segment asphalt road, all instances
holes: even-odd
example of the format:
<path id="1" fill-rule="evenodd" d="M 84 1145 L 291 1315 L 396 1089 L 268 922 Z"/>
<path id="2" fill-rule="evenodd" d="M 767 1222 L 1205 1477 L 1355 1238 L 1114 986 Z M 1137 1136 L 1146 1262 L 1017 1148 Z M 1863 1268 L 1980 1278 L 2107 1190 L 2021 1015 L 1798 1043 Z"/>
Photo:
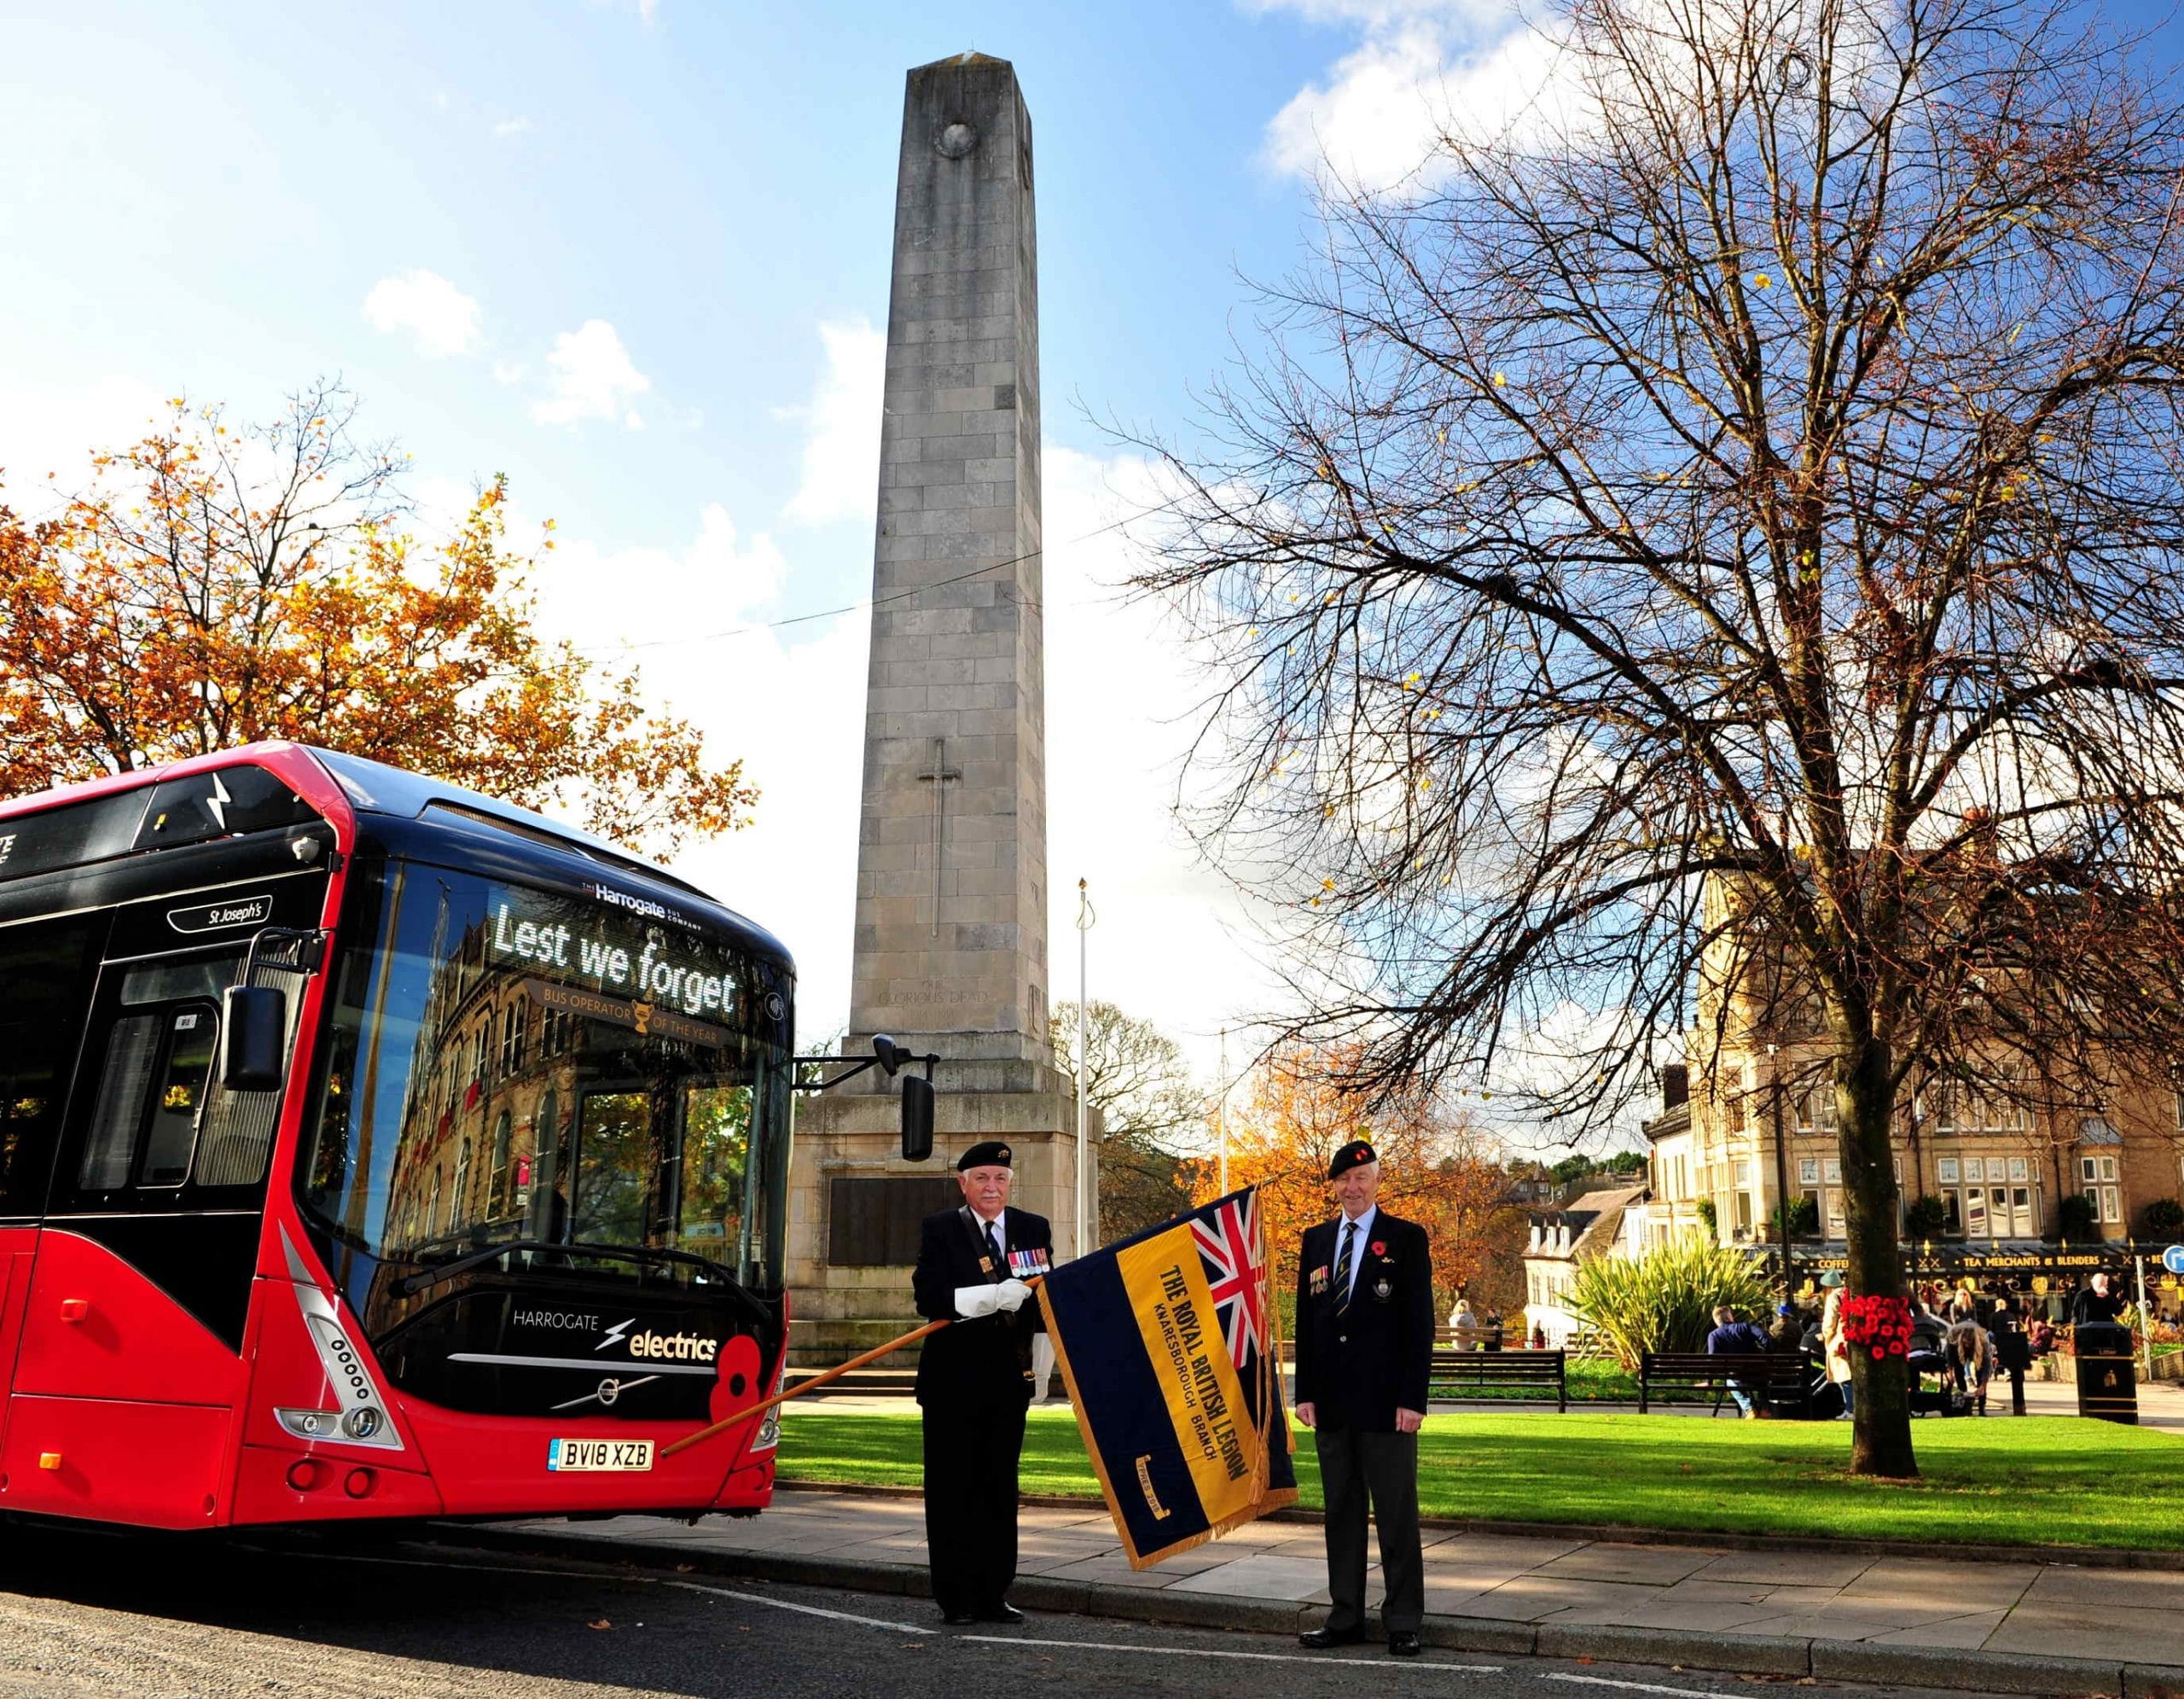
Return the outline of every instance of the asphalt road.
<path id="1" fill-rule="evenodd" d="M 620 1699 L 878 1695 L 1014 1699 L 1031 1690 L 1085 1699 L 1127 1695 L 1373 1696 L 1373 1699 L 1459 1693 L 1478 1699 L 1705 1699 L 1783 1685 L 1837 1694 L 1937 1699 L 1933 1690 L 1873 1689 L 1628 1667 L 1430 1651 L 1420 1661 L 1394 1661 L 1376 1647 L 1310 1655 L 1289 1640 L 1043 1615 L 1019 1629 L 944 1630 L 924 1601 L 541 1562 L 397 1540 L 160 1539 L 0 1526 L 0 1699 Z"/>

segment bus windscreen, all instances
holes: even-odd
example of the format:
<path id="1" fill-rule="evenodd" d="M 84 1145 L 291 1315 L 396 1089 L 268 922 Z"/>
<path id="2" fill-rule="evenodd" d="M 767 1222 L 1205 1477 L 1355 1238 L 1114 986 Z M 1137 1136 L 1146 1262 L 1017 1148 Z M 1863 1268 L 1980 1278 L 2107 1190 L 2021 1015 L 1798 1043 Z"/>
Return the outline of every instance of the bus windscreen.
<path id="1" fill-rule="evenodd" d="M 772 969 L 671 902 L 599 884 L 575 895 L 419 862 L 392 860 L 364 878 L 336 971 L 331 1046 L 300 1167 L 304 1202 L 336 1242 L 379 1264 L 429 1269 L 509 1244 L 617 1247 L 673 1252 L 685 1266 L 699 1257 L 753 1289 L 780 1286 L 790 1065 Z"/>

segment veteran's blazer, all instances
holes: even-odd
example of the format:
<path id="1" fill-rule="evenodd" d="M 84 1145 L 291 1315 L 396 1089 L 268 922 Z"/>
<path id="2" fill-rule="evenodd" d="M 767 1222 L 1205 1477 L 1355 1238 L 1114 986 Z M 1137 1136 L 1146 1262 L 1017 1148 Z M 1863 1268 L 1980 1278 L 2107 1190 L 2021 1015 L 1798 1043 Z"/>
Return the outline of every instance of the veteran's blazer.
<path id="1" fill-rule="evenodd" d="M 1434 1330 L 1430 1243 L 1425 1229 L 1380 1210 L 1357 1254 L 1360 1264 L 1349 1308 L 1338 1317 L 1333 1277 L 1342 1217 L 1312 1226 L 1303 1235 L 1296 1299 L 1296 1401 L 1314 1403 L 1318 1425 L 1393 1433 L 1397 1408 L 1426 1411 Z"/>
<path id="2" fill-rule="evenodd" d="M 1036 1295 L 1016 1311 L 956 1322 L 923 1341 L 916 1380 L 916 1399 L 926 1407 L 1029 1399 L 1031 1336 L 1044 1326 Z M 956 1289 L 1045 1272 L 1051 1265 L 1051 1229 L 1046 1218 L 1008 1207 L 999 1225 L 1006 1266 L 994 1267 L 969 1208 L 962 1207 L 928 1216 L 922 1224 L 920 1251 L 912 1278 L 916 1312 L 930 1320 L 956 1318 L 953 1299 Z"/>

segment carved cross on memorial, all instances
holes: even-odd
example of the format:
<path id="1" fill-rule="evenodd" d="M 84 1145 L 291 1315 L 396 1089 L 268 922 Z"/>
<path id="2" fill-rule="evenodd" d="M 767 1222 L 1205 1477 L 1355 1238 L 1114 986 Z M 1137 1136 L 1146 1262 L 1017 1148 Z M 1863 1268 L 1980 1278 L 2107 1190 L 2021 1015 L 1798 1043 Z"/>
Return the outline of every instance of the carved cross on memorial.
<path id="1" fill-rule="evenodd" d="M 917 774 L 918 781 L 932 785 L 931 852 L 934 882 L 931 933 L 937 937 L 943 887 L 942 883 L 945 819 L 944 797 L 946 783 L 961 780 L 961 771 L 948 768 L 946 762 L 946 738 L 935 737 L 932 770 Z"/>

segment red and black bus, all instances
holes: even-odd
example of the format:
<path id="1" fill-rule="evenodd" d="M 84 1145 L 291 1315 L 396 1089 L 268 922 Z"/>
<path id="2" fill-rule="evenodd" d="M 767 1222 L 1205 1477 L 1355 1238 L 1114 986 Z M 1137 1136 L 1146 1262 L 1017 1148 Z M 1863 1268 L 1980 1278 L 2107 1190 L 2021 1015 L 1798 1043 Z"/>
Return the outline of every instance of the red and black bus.
<path id="1" fill-rule="evenodd" d="M 547 818 L 410 772 L 297 744 L 264 743 L 0 805 L 0 1512 L 183 1528 L 351 1517 L 759 1509 L 770 1498 L 775 1430 L 770 1416 L 662 1460 L 659 1445 L 764 1399 L 780 1377 L 787 1326 L 783 1266 L 792 1082 L 793 963 L 776 940 L 675 877 Z"/>

